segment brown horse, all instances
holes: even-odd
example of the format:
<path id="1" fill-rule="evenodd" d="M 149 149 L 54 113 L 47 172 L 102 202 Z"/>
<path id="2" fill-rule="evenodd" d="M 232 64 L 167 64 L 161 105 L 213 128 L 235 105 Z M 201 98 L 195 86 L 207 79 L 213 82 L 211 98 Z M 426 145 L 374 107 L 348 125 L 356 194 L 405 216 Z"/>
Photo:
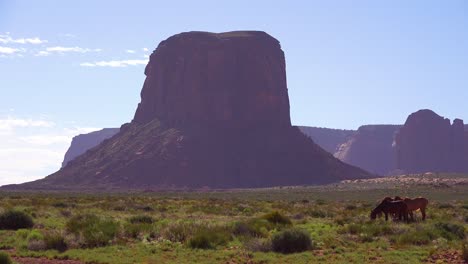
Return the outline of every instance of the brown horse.
<path id="1" fill-rule="evenodd" d="M 388 215 L 390 214 L 394 214 L 398 217 L 399 221 L 403 219 L 408 222 L 408 208 L 407 204 L 403 201 L 391 201 L 387 199 L 384 199 L 378 206 L 371 211 L 370 219 L 375 220 L 377 216 L 384 212 L 385 216 L 385 220 L 388 221 Z"/>
<path id="2" fill-rule="evenodd" d="M 426 209 L 429 202 L 428 199 L 421 197 L 419 197 L 414 199 L 406 198 L 402 200 L 406 203 L 406 204 L 408 208 L 409 214 L 412 221 L 414 221 L 414 217 L 413 212 L 418 210 L 418 208 L 421 212 L 422 216 L 422 220 L 424 221 L 426 217 Z"/>

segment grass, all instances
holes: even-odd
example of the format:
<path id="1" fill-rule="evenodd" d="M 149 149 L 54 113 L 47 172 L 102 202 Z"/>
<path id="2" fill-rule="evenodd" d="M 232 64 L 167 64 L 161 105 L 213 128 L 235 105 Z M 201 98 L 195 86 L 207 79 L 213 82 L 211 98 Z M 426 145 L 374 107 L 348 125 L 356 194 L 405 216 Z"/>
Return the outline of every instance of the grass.
<path id="1" fill-rule="evenodd" d="M 415 186 L 398 186 L 390 188 L 386 186 L 348 185 L 339 184 L 335 186 L 309 187 L 291 187 L 248 190 L 194 192 L 116 193 L 99 194 L 95 193 L 0 193 L 0 214 L 11 210 L 29 215 L 34 223 L 34 229 L 0 230 L 0 249 L 14 249 L 15 256 L 45 257 L 52 259 L 75 259 L 90 263 L 302 263 L 421 263 L 433 255 L 445 250 L 457 248 L 461 258 L 467 256 L 466 236 L 468 211 L 467 187 L 462 185 L 449 188 L 438 188 Z M 383 220 L 369 221 L 369 212 L 382 197 L 395 195 L 406 196 L 424 196 L 430 199 L 427 221 L 421 221 L 420 212 L 416 212 L 417 221 L 409 224 Z"/>

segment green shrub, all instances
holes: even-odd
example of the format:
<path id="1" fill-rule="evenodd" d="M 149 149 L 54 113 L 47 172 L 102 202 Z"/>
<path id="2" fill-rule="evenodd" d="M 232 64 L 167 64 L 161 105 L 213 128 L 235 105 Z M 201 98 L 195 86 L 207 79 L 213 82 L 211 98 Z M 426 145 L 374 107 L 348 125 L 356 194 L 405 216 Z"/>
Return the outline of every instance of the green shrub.
<path id="1" fill-rule="evenodd" d="M 137 238 L 143 235 L 147 234 L 153 237 L 155 237 L 153 225 L 151 224 L 142 223 L 138 223 L 132 224 L 133 223 L 129 223 L 124 226 L 125 234 L 127 236 L 133 238 Z"/>
<path id="2" fill-rule="evenodd" d="M 3 252 L 0 251 L 0 264 L 13 264 L 13 263 L 10 257 L 7 253 Z"/>
<path id="3" fill-rule="evenodd" d="M 262 217 L 272 224 L 287 225 L 291 225 L 292 223 L 290 219 L 286 216 L 277 211 L 273 211 L 273 212 L 267 214 Z"/>
<path id="4" fill-rule="evenodd" d="M 67 222 L 66 227 L 67 231 L 74 234 L 82 237 L 85 243 L 84 246 L 89 247 L 96 247 L 105 246 L 109 244 L 115 237 L 119 230 L 119 225 L 111 219 L 103 219 L 95 215 L 80 215 L 73 217 Z"/>
<path id="5" fill-rule="evenodd" d="M 43 240 L 43 238 L 44 238 L 42 234 L 39 230 L 34 229 L 30 231 L 27 237 L 28 242 L 29 241 L 34 240 Z"/>
<path id="6" fill-rule="evenodd" d="M 48 233 L 44 235 L 44 241 L 46 248 L 47 249 L 51 249 L 56 250 L 60 252 L 63 252 L 67 250 L 68 248 L 67 243 L 66 243 L 64 238 L 61 234 L 55 233 Z"/>
<path id="7" fill-rule="evenodd" d="M 136 215 L 138 216 L 134 216 L 129 219 L 129 222 L 133 224 L 153 224 L 154 222 L 153 218 L 151 216 L 143 215 Z"/>
<path id="8" fill-rule="evenodd" d="M 162 231 L 162 235 L 164 238 L 173 242 L 186 242 L 191 235 L 200 227 L 196 224 L 188 222 L 174 222 L 176 223 L 172 223 L 168 226 Z"/>
<path id="9" fill-rule="evenodd" d="M 8 210 L 0 215 L 0 230 L 4 229 L 5 230 L 10 230 L 27 229 L 32 228 L 34 224 L 31 216 L 21 211 L 12 210 Z"/>
<path id="10" fill-rule="evenodd" d="M 286 254 L 306 251 L 312 248 L 312 241 L 309 234 L 306 231 L 298 229 L 288 229 L 290 230 L 285 230 L 275 234 L 272 238 L 271 243 L 273 251 L 280 253 Z"/>
<path id="11" fill-rule="evenodd" d="M 236 235 L 241 236 L 264 237 L 268 235 L 268 231 L 272 229 L 272 224 L 265 219 L 255 218 L 246 221 L 238 222 L 234 223 L 233 232 Z"/>
<path id="12" fill-rule="evenodd" d="M 271 243 L 271 241 L 264 239 L 253 238 L 248 240 L 244 243 L 244 247 L 248 250 L 254 252 L 267 252 L 272 250 Z"/>
<path id="13" fill-rule="evenodd" d="M 434 227 L 441 232 L 442 237 L 443 237 L 449 240 L 460 239 L 464 239 L 465 237 L 465 230 L 464 226 L 458 224 L 450 223 L 446 223 L 440 222 L 434 224 Z"/>
<path id="14" fill-rule="evenodd" d="M 225 245 L 229 242 L 231 238 L 229 233 L 225 230 L 221 228 L 202 228 L 197 231 L 190 239 L 188 244 L 191 248 L 204 249 L 213 249 L 219 246 Z"/>
<path id="15" fill-rule="evenodd" d="M 348 210 L 353 210 L 357 209 L 357 206 L 353 204 L 350 204 L 346 206 L 345 209 Z"/>
<path id="16" fill-rule="evenodd" d="M 28 229 L 18 229 L 16 232 L 16 236 L 21 239 L 26 239 L 28 236 L 30 232 Z"/>

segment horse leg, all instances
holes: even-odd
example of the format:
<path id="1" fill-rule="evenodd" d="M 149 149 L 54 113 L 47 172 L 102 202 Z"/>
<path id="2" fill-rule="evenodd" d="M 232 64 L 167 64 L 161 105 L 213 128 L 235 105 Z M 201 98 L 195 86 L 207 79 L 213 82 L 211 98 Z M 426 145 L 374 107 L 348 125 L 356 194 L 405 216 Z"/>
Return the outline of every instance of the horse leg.
<path id="1" fill-rule="evenodd" d="M 388 213 L 386 212 L 384 212 L 385 216 L 385 221 L 388 221 Z"/>
<path id="2" fill-rule="evenodd" d="M 425 208 L 421 208 L 420 211 L 421 209 L 422 217 L 423 222 L 424 221 L 426 217 Z"/>
<path id="3" fill-rule="evenodd" d="M 414 215 L 413 211 L 410 211 L 409 214 L 411 221 L 414 222 L 415 220 L 414 219 Z"/>

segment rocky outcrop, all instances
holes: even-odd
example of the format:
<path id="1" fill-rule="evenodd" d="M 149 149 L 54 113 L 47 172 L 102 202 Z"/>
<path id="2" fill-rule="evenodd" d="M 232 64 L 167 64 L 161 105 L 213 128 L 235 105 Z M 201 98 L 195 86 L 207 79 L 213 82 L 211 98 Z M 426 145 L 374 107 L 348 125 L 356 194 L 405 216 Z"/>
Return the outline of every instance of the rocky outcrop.
<path id="1" fill-rule="evenodd" d="M 104 128 L 104 129 L 86 134 L 82 134 L 74 137 L 72 140 L 71 144 L 65 155 L 62 163 L 62 167 L 65 167 L 68 163 L 70 161 L 74 159 L 88 150 L 98 145 L 103 141 L 113 136 L 119 132 L 119 128 Z"/>
<path id="2" fill-rule="evenodd" d="M 192 32 L 175 35 L 160 43 L 157 49 L 151 56 L 145 71 L 147 76 L 141 94 L 141 100 L 133 120 L 138 123 L 148 122 L 156 118 L 171 126 L 220 126 L 244 127 L 248 126 L 267 127 L 287 127 L 291 125 L 289 111 L 289 102 L 286 84 L 285 63 L 284 54 L 278 41 L 264 32 L 244 31 L 217 34 L 202 32 Z"/>
<path id="3" fill-rule="evenodd" d="M 330 183 L 345 179 L 365 178 L 372 176 L 360 169 L 341 162 L 322 149 L 290 123 L 288 94 L 286 80 L 284 55 L 277 40 L 263 32 L 245 31 L 216 34 L 204 32 L 189 32 L 176 35 L 162 42 L 151 56 L 145 71 L 146 78 L 141 94 L 141 100 L 132 122 L 122 126 L 119 133 L 70 162 L 66 167 L 42 180 L 17 186 L 5 187 L 11 189 L 118 188 L 135 189 L 168 188 L 237 188 Z"/>
<path id="4" fill-rule="evenodd" d="M 321 147 L 328 152 L 332 154 L 336 153 L 341 145 L 349 140 L 353 136 L 356 134 L 356 130 L 349 130 L 335 129 L 316 127 L 299 126 L 298 128 L 306 135 L 310 137 L 313 141 Z"/>
<path id="5" fill-rule="evenodd" d="M 396 164 L 394 151 L 392 146 L 395 134 L 400 129 L 401 125 L 366 125 L 359 128 L 356 134 L 340 146 L 337 152 L 335 152 L 334 156 L 345 162 L 364 169 L 370 172 L 381 175 L 386 175 L 395 169 Z"/>
<path id="6" fill-rule="evenodd" d="M 455 119 L 452 124 L 449 119 L 440 116 L 430 110 L 421 110 L 410 115 L 403 126 L 400 130 L 395 139 L 395 144 L 397 156 L 397 164 L 398 168 L 408 173 L 441 172 L 467 172 L 467 160 L 465 160 L 465 134 L 463 121 L 459 119 Z"/>

